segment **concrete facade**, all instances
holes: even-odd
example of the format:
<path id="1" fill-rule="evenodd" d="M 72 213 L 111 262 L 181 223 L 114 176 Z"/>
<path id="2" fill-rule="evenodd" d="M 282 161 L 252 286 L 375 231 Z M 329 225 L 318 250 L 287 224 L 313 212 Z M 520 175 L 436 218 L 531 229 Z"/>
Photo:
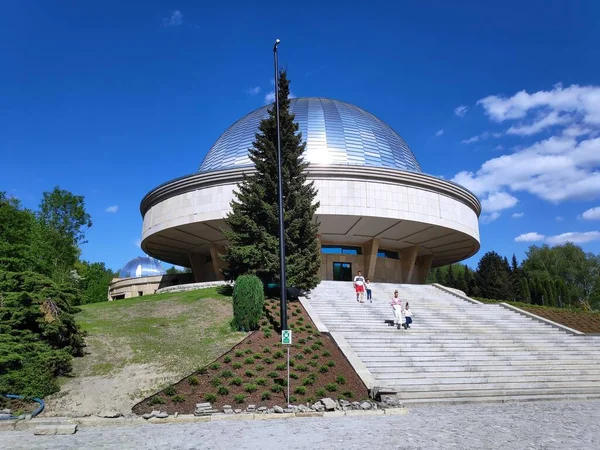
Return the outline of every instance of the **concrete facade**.
<path id="1" fill-rule="evenodd" d="M 480 247 L 478 220 L 481 209 L 479 201 L 472 193 L 453 183 L 424 174 L 385 168 L 341 166 L 321 166 L 312 164 L 308 170 L 308 178 L 314 182 L 318 192 L 316 200 L 320 202 L 315 218 L 320 224 L 320 244 L 359 247 L 361 254 L 323 254 L 321 273 L 322 279 L 333 279 L 333 262 L 349 262 L 354 273 L 359 270 L 373 281 L 411 283 L 424 283 L 430 268 L 459 261 L 475 254 Z M 153 190 L 142 200 L 141 211 L 143 217 L 142 248 L 146 253 L 164 261 L 192 268 L 196 282 L 220 280 L 223 263 L 219 256 L 227 243 L 221 231 L 226 228 L 224 218 L 231 209 L 230 204 L 235 189 L 243 174 L 253 173 L 253 168 L 237 169 L 200 173 L 176 179 Z M 398 252 L 398 259 L 379 257 L 378 251 Z"/>
<path id="2" fill-rule="evenodd" d="M 163 275 L 146 277 L 124 278 L 114 278 L 109 285 L 108 296 L 108 301 L 123 299 L 154 294 L 158 289 L 174 285 L 190 283 L 194 281 L 194 274 L 171 274 L 169 275 Z"/>

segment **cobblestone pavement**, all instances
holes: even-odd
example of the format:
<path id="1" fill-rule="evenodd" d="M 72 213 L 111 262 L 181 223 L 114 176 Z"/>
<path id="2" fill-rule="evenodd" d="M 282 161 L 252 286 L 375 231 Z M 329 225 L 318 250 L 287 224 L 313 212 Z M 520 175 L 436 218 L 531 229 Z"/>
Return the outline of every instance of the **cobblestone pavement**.
<path id="1" fill-rule="evenodd" d="M 341 448 L 345 450 L 371 448 L 438 449 L 480 449 L 484 448 L 521 449 L 600 449 L 600 401 L 582 402 L 545 402 L 422 407 L 410 409 L 406 415 L 386 416 L 323 418 L 302 418 L 261 421 L 227 421 L 185 424 L 152 424 L 119 427 L 83 428 L 72 436 L 34 436 L 32 431 L 0 432 L 0 448 L 7 449 L 216 449 L 322 449 Z"/>

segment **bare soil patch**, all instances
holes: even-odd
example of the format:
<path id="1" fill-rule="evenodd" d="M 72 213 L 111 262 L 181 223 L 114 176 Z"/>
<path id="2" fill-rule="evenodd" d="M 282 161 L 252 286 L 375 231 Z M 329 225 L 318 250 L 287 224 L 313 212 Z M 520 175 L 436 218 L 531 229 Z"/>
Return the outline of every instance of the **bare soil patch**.
<path id="1" fill-rule="evenodd" d="M 290 399 L 286 398 L 287 388 L 287 348 L 280 343 L 279 325 L 279 300 L 266 300 L 260 330 L 253 333 L 221 357 L 169 387 L 160 391 L 141 402 L 132 409 L 134 413 L 140 415 L 158 409 L 172 414 L 176 412 L 189 414 L 194 412 L 196 403 L 210 401 L 213 407 L 220 408 L 228 404 L 235 408 L 245 409 L 250 404 L 269 407 L 278 405 L 311 403 L 323 397 L 342 398 L 349 400 L 359 400 L 368 398 L 368 391 L 332 338 L 318 331 L 299 302 L 288 302 L 288 327 L 293 330 L 294 343 L 290 348 Z"/>
<path id="2" fill-rule="evenodd" d="M 231 299 L 226 297 L 216 298 L 205 297 L 216 293 L 208 290 L 183 293 L 167 294 L 114 302 L 84 306 L 76 318 L 86 332 L 86 356 L 73 359 L 73 376 L 62 379 L 62 391 L 45 399 L 47 406 L 43 414 L 49 416 L 62 416 L 81 417 L 109 411 L 131 416 L 131 407 L 152 393 L 169 385 L 210 362 L 244 338 L 247 334 L 231 332 L 229 324 L 232 314 Z"/>

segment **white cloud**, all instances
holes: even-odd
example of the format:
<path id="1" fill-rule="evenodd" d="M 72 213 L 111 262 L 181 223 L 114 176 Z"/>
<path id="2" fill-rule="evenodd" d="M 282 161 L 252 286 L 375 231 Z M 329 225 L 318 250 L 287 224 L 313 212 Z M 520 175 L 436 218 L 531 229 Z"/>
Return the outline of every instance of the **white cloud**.
<path id="1" fill-rule="evenodd" d="M 577 141 L 576 139 L 562 136 L 553 136 L 523 149 L 488 160 L 475 172 L 461 171 L 451 180 L 458 183 L 473 191 L 477 196 L 507 188 L 515 192 L 527 192 L 540 198 L 556 203 L 572 199 L 587 199 L 600 197 L 600 138 Z"/>
<path id="2" fill-rule="evenodd" d="M 528 233 L 522 234 L 518 236 L 514 239 L 516 243 L 517 242 L 532 242 L 543 241 L 545 238 L 545 236 L 536 232 L 530 232 Z"/>
<path id="3" fill-rule="evenodd" d="M 118 210 L 118 205 L 114 205 L 107 207 L 105 210 L 105 212 L 110 213 L 116 213 Z"/>
<path id="4" fill-rule="evenodd" d="M 568 127 L 563 130 L 562 134 L 563 136 L 574 137 L 578 137 L 583 136 L 589 134 L 594 134 L 593 130 L 590 128 L 575 124 Z"/>
<path id="5" fill-rule="evenodd" d="M 441 129 L 437 131 L 435 135 L 436 135 L 436 137 L 442 136 L 444 133 L 444 129 Z"/>
<path id="6" fill-rule="evenodd" d="M 563 217 L 562 216 L 558 216 L 554 219 L 557 221 L 562 221 L 563 219 Z"/>
<path id="7" fill-rule="evenodd" d="M 520 218 L 524 216 L 524 213 L 520 212 L 518 213 L 513 213 L 511 217 L 515 219 L 516 219 Z"/>
<path id="8" fill-rule="evenodd" d="M 465 144 L 469 144 L 477 142 L 481 140 L 483 135 L 477 135 L 472 137 L 461 141 L 461 143 Z"/>
<path id="9" fill-rule="evenodd" d="M 546 109 L 560 113 L 576 114 L 582 116 L 583 122 L 596 125 L 600 125 L 600 86 L 587 86 L 571 85 L 565 89 L 560 83 L 555 85 L 551 91 L 540 91 L 530 94 L 523 90 L 508 98 L 500 95 L 491 95 L 480 100 L 476 103 L 482 105 L 487 115 L 496 122 L 502 122 L 506 120 L 523 118 L 532 110 Z"/>
<path id="10" fill-rule="evenodd" d="M 562 245 L 568 242 L 576 244 L 581 244 L 600 240 L 600 231 L 590 231 L 588 232 L 568 232 L 553 236 L 545 236 L 536 232 L 531 232 L 519 235 L 515 239 L 516 242 L 535 242 L 544 241 L 551 245 Z"/>
<path id="11" fill-rule="evenodd" d="M 180 10 L 174 10 L 169 17 L 163 19 L 163 23 L 165 27 L 174 26 L 178 26 L 182 25 L 183 21 L 183 16 Z"/>
<path id="12" fill-rule="evenodd" d="M 556 111 L 551 111 L 550 113 L 528 125 L 512 126 L 505 132 L 508 134 L 528 136 L 536 134 L 545 129 L 553 126 L 566 124 L 572 121 L 572 117 L 566 114 L 561 115 Z"/>
<path id="13" fill-rule="evenodd" d="M 275 102 L 275 92 L 273 91 L 270 92 L 265 95 L 265 96 L 264 100 L 265 104 L 269 104 Z M 292 92 L 290 90 L 289 98 L 296 98 L 296 95 Z"/>
<path id="14" fill-rule="evenodd" d="M 141 244 L 142 240 L 140 239 L 136 239 L 133 244 L 135 244 L 133 245 L 139 248 L 141 248 Z"/>
<path id="15" fill-rule="evenodd" d="M 245 90 L 246 93 L 253 96 L 258 94 L 261 92 L 261 88 L 258 86 L 254 86 L 256 87 L 252 87 Z"/>
<path id="16" fill-rule="evenodd" d="M 498 144 L 495 148 L 496 151 L 498 151 L 504 150 L 504 147 L 503 146 L 499 144 L 499 146 Z"/>
<path id="17" fill-rule="evenodd" d="M 467 144 L 468 144 L 481 141 L 486 140 L 492 137 L 497 138 L 501 137 L 502 133 L 495 132 L 491 133 L 487 131 L 485 131 L 480 134 L 464 140 L 460 142 Z"/>
<path id="18" fill-rule="evenodd" d="M 585 211 L 581 216 L 584 220 L 600 220 L 600 207 L 594 207 Z"/>
<path id="19" fill-rule="evenodd" d="M 484 214 L 480 216 L 480 222 L 483 224 L 488 224 L 493 222 L 499 218 L 501 214 L 499 212 L 495 211 L 488 214 Z"/>
<path id="20" fill-rule="evenodd" d="M 482 208 L 483 212 L 490 212 L 499 211 L 510 208 L 514 207 L 518 203 L 518 199 L 508 193 L 499 191 L 488 194 L 485 198 L 481 200 Z"/>
<path id="21" fill-rule="evenodd" d="M 465 105 L 460 105 L 454 109 L 454 113 L 459 117 L 464 117 L 468 111 L 468 107 Z"/>
<path id="22" fill-rule="evenodd" d="M 554 245 L 561 245 L 570 242 L 576 244 L 581 244 L 600 240 L 600 231 L 590 231 L 588 232 L 569 232 L 554 236 L 548 237 L 546 240 L 549 244 Z"/>
<path id="23" fill-rule="evenodd" d="M 265 104 L 269 104 L 274 102 L 275 100 L 275 93 L 276 92 L 272 91 L 266 94 L 264 100 Z"/>

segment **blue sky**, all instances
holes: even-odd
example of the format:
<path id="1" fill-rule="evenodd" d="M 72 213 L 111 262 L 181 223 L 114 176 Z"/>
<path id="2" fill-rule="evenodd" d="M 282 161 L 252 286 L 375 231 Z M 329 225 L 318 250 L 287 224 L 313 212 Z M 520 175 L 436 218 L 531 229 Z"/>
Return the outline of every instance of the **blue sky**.
<path id="1" fill-rule="evenodd" d="M 473 266 L 484 252 L 492 249 L 509 256 L 514 252 L 520 260 L 529 245 L 575 240 L 588 251 L 600 253 L 600 29 L 597 25 L 600 3 L 591 1 L 389 2 L 230 2 L 201 6 L 206 2 L 177 1 L 115 2 L 52 2 L 22 0 L 5 2 L 0 20 L 0 165 L 0 189 L 21 199 L 25 206 L 35 209 L 43 192 L 57 185 L 83 196 L 94 223 L 82 252 L 85 259 L 105 262 L 114 270 L 142 252 L 137 245 L 141 232 L 140 199 L 156 185 L 197 170 L 207 150 L 225 129 L 244 114 L 263 105 L 272 87 L 272 42 L 281 38 L 280 63 L 288 69 L 294 95 L 331 97 L 355 104 L 385 120 L 407 140 L 425 172 L 457 181 L 476 192 L 485 208 L 480 229 L 482 248 L 468 263 Z"/>

